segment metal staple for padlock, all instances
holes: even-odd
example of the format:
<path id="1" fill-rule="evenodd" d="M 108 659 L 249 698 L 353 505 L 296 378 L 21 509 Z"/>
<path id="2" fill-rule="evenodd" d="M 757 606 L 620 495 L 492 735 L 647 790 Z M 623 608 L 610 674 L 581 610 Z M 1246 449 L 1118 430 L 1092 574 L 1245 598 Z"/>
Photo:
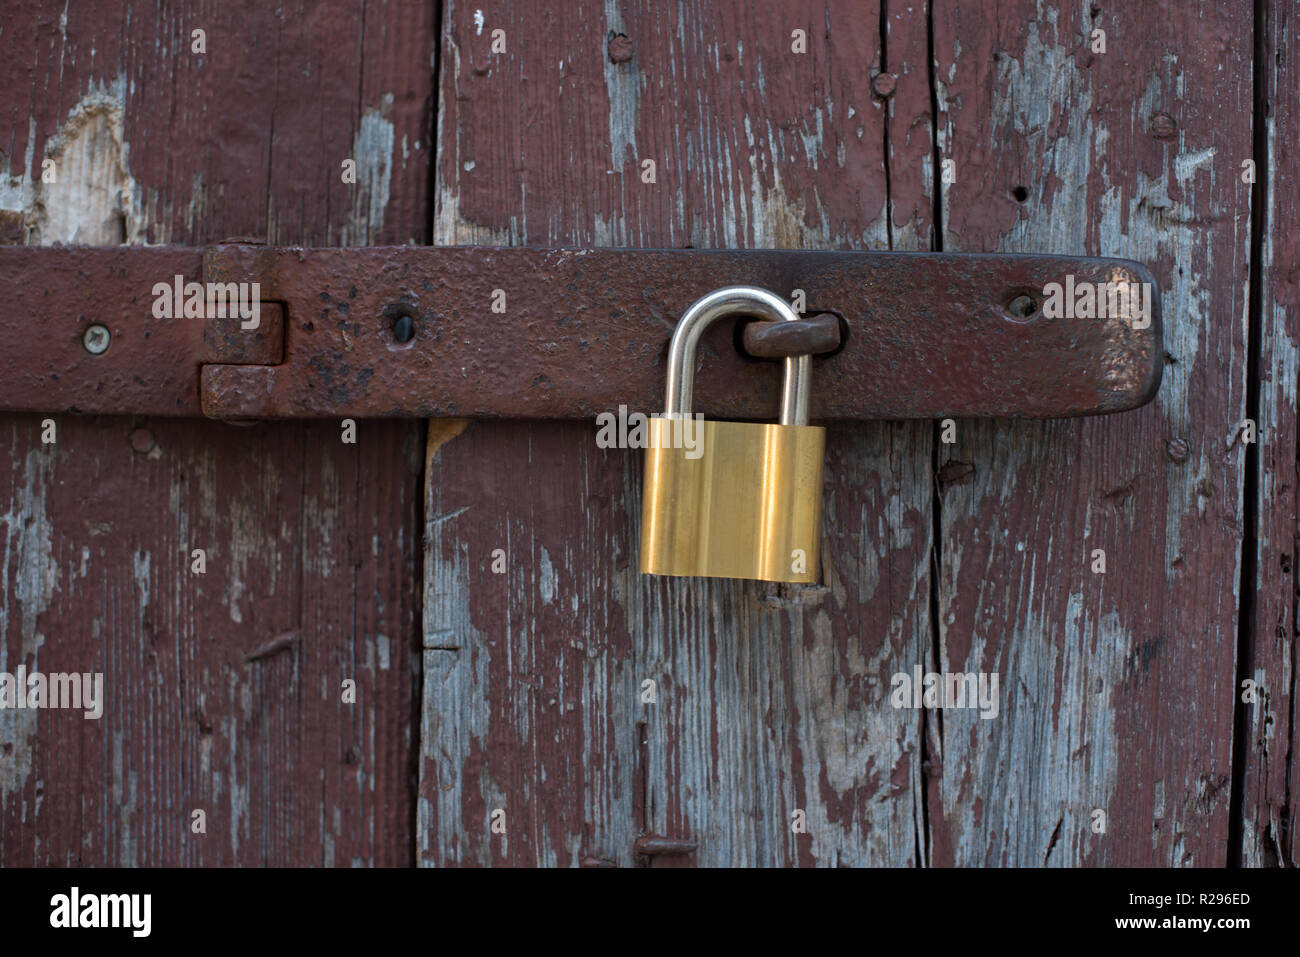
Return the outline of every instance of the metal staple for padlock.
<path id="1" fill-rule="evenodd" d="M 834 312 L 815 312 L 801 316 L 797 321 L 754 321 L 745 325 L 742 338 L 745 351 L 750 357 L 772 359 L 804 354 L 821 355 L 838 351 L 842 345 L 841 318 Z"/>

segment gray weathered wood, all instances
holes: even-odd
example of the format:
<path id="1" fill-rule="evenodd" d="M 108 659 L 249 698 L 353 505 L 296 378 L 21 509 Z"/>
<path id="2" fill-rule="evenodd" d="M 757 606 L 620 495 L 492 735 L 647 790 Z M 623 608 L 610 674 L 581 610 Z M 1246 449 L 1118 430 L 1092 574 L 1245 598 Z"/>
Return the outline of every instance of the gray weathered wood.
<path id="1" fill-rule="evenodd" d="M 420 860 L 429 863 L 633 861 L 631 841 L 643 831 L 698 840 L 698 864 L 916 863 L 922 854 L 920 714 L 887 707 L 890 676 L 927 659 L 929 637 L 930 427 L 881 424 L 832 431 L 828 450 L 826 588 L 785 592 L 751 583 L 649 579 L 636 573 L 641 459 L 636 451 L 597 451 L 591 425 L 474 425 L 458 435 L 431 428 L 426 520 L 426 642 L 426 664 L 420 794 Z M 724 246 L 911 247 L 928 243 L 929 100 L 924 28 L 901 30 L 889 67 L 902 75 L 889 135 L 890 161 L 901 169 L 892 225 L 886 217 L 886 106 L 871 95 L 871 74 L 883 66 L 878 8 L 767 4 L 757 13 L 727 1 L 676 8 L 650 4 L 568 3 L 545 15 L 486 7 L 481 35 L 468 8 L 449 3 L 445 14 L 435 241 Z M 615 63 L 606 44 L 617 33 L 628 37 L 632 57 Z M 506 839 L 488 830 L 494 807 L 506 810 Z M 490 573 L 492 548 L 509 553 L 506 575 Z M 506 30 L 507 53 L 490 54 L 491 31 Z M 656 183 L 641 182 L 640 161 L 656 159 Z M 791 31 L 807 32 L 808 53 L 791 52 Z M 795 808 L 807 812 L 808 833 L 790 830 Z M 658 703 L 643 705 L 639 689 L 654 680 Z"/>
<path id="2" fill-rule="evenodd" d="M 205 421 L 57 415 L 57 444 L 43 445 L 41 416 L 0 414 L 0 668 L 104 673 L 104 714 L 97 722 L 70 711 L 0 711 L 0 866 L 396 865 L 411 861 L 411 761 L 418 595 L 415 591 L 422 425 L 409 422 L 362 423 L 357 446 L 341 444 L 337 423 L 267 423 L 245 428 Z M 134 1 L 108 6 L 17 0 L 5 4 L 0 81 L 0 242 L 209 244 L 234 235 L 313 245 L 420 240 L 426 232 L 432 10 L 417 1 L 353 7 L 235 2 L 191 10 Z M 358 160 L 357 184 L 344 184 L 339 171 L 346 157 Z M 20 303 L 7 302 L 0 322 L 26 323 Z M 193 28 L 206 30 L 207 53 L 190 51 Z M 191 572 L 191 550 L 206 551 L 206 572 Z M 195 809 L 206 813 L 206 834 L 190 830 Z M 55 182 L 41 182 L 44 159 L 55 161 Z M 342 700 L 345 679 L 356 681 L 356 702 Z"/>
<path id="3" fill-rule="evenodd" d="M 1295 34 L 1299 23 L 1294 5 L 1273 2 L 1268 13 L 1265 57 L 1262 65 L 1269 108 L 1261 129 L 1269 163 L 1260 172 L 1266 218 L 1259 268 L 1260 307 L 1259 342 L 1258 477 L 1256 507 L 1258 536 L 1255 557 L 1254 611 L 1244 678 L 1255 681 L 1260 690 L 1255 701 L 1242 704 L 1245 732 L 1237 746 L 1244 751 L 1239 865 L 1246 866 L 1295 866 L 1298 854 L 1295 795 L 1300 789 L 1300 763 L 1296 759 L 1296 563 L 1300 548 L 1300 532 L 1297 528 L 1297 370 L 1300 365 L 1300 291 L 1294 275 L 1298 252 L 1296 225 L 1300 215 L 1300 49 Z"/>
<path id="4" fill-rule="evenodd" d="M 1133 413 L 1086 421 L 1031 424 L 962 422 L 956 444 L 941 450 L 945 462 L 960 463 L 941 497 L 940 659 L 945 669 L 1001 672 L 1002 719 L 984 722 L 970 712 L 946 711 L 936 745 L 939 773 L 930 807 L 936 865 L 1223 865 L 1227 855 L 1244 453 L 1236 431 L 1244 415 L 1250 188 L 1239 181 L 1240 161 L 1251 156 L 1251 10 L 1249 5 L 1199 4 L 1109 7 L 1026 1 L 1001 6 L 995 19 L 966 4 L 936 3 L 935 30 L 941 151 L 956 162 L 955 181 L 944 192 L 944 239 L 947 250 L 1064 252 L 1131 257 L 1149 264 L 1163 296 L 1167 366 L 1157 402 Z M 1152 118 L 1163 111 L 1177 125 L 1172 137 L 1154 136 Z M 1106 29 L 1107 53 L 1090 51 L 1092 29 Z M 1091 571 L 1094 548 L 1106 551 L 1106 574 Z M 1105 813 L 1105 833 L 1093 832 L 1096 811 Z M 1175 440 L 1188 444 L 1185 458 L 1170 451 Z"/>

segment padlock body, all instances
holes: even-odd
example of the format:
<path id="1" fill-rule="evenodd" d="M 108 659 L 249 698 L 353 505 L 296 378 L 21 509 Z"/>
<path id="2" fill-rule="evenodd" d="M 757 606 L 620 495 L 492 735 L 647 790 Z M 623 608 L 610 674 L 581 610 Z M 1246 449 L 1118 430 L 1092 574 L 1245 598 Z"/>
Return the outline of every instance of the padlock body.
<path id="1" fill-rule="evenodd" d="M 649 419 L 642 515 L 640 570 L 650 574 L 734 578 L 799 583 L 816 582 L 819 576 L 820 528 L 825 431 L 822 427 L 720 421 L 684 422 L 663 417 Z M 697 431 L 695 437 L 683 432 L 683 427 Z M 686 447 L 693 437 L 697 448 Z"/>

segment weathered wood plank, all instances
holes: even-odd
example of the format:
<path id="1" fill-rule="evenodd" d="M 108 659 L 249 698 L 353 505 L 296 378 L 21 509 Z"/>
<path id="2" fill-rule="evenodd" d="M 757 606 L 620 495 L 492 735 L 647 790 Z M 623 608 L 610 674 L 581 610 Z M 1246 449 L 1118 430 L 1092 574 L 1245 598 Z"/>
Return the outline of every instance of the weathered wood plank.
<path id="1" fill-rule="evenodd" d="M 1246 676 L 1261 688 L 1255 702 L 1243 704 L 1246 736 L 1237 745 L 1245 750 L 1240 863 L 1245 866 L 1294 866 L 1299 856 L 1294 795 L 1300 792 L 1295 749 L 1300 742 L 1296 722 L 1297 679 L 1295 658 L 1297 581 L 1295 568 L 1300 546 L 1297 503 L 1297 369 L 1300 361 L 1300 291 L 1295 282 L 1297 251 L 1296 223 L 1300 216 L 1300 52 L 1296 34 L 1300 24 L 1293 4 L 1271 3 L 1268 10 L 1262 68 L 1268 105 L 1262 131 L 1269 162 L 1260 179 L 1267 185 L 1260 277 L 1258 463 L 1256 495 L 1258 523 L 1253 616 Z"/>
<path id="2" fill-rule="evenodd" d="M 927 658 L 929 641 L 930 427 L 920 423 L 836 429 L 828 441 L 826 588 L 783 592 L 752 583 L 647 579 L 635 572 L 641 461 L 636 452 L 593 450 L 594 428 L 579 424 L 532 427 L 480 423 L 458 434 L 431 426 L 426 507 L 426 664 L 420 795 L 420 861 L 427 863 L 633 863 L 632 839 L 645 832 L 697 839 L 697 863 L 916 863 L 921 840 L 920 715 L 888 708 L 889 676 Z M 449 3 L 445 10 L 435 242 L 888 248 L 928 244 L 929 204 L 919 193 L 931 150 L 924 25 L 901 32 L 890 69 L 901 74 L 889 144 L 891 161 L 907 171 L 888 224 L 884 105 L 871 94 L 871 75 L 881 64 L 881 17 L 875 4 L 749 5 L 701 1 L 671 8 L 641 3 L 572 3 L 543 12 Z M 490 834 L 492 810 L 505 811 L 506 835 Z M 791 833 L 793 809 L 807 812 L 807 834 Z M 509 554 L 504 575 L 490 571 L 495 547 Z M 806 31 L 807 53 L 791 52 L 794 29 Z M 654 185 L 639 177 L 645 159 L 656 160 Z M 505 53 L 490 52 L 496 29 L 505 30 Z M 656 704 L 640 700 L 646 680 L 655 682 Z"/>
<path id="3" fill-rule="evenodd" d="M 522 863 L 571 867 L 586 859 L 628 862 L 636 781 L 636 726 L 622 701 L 636 700 L 641 673 L 632 666 L 637 610 L 627 597 L 635 594 L 636 572 L 625 551 L 635 508 L 624 452 L 596 450 L 593 428 L 574 423 L 464 425 L 443 420 L 430 423 L 426 534 L 424 715 L 421 739 L 419 850 L 421 863 Z M 502 812 L 503 835 L 489 829 L 495 812 Z"/>
<path id="4" fill-rule="evenodd" d="M 337 424 L 236 427 L 209 422 L 58 417 L 58 443 L 42 446 L 39 416 L 0 416 L 0 670 L 103 671 L 106 684 L 104 717 L 92 722 L 70 712 L 0 712 L 0 863 L 16 864 L 402 864 L 411 857 L 411 748 L 418 624 L 415 564 L 423 429 L 416 423 L 361 423 L 357 446 L 342 445 Z M 431 119 L 432 10 L 413 2 L 337 5 L 237 3 L 195 13 L 130 3 L 116 9 L 27 2 L 6 8 L 4 39 L 3 77 L 0 205 L 9 241 L 208 243 L 238 234 L 306 244 L 419 241 L 427 236 L 428 135 Z M 189 831 L 194 807 L 207 811 L 207 835 Z M 191 30 L 206 30 L 207 54 L 191 54 Z M 193 548 L 208 552 L 204 576 L 189 571 Z M 343 159 L 358 160 L 357 184 L 342 183 Z M 57 182 L 39 182 L 44 158 L 56 160 Z M 342 702 L 342 681 L 357 681 L 356 704 Z"/>
<path id="5" fill-rule="evenodd" d="M 936 3 L 934 17 L 941 150 L 957 165 L 942 202 L 947 250 L 1069 252 L 1132 257 L 1150 264 L 1163 296 L 1168 363 L 1160 396 L 1151 408 L 1099 420 L 1028 425 L 964 422 L 942 458 L 954 481 L 943 484 L 939 606 L 943 669 L 1001 673 L 1002 720 L 983 721 L 973 712 L 945 711 L 930 805 L 935 864 L 1222 865 L 1227 854 L 1244 453 L 1238 430 L 1245 408 L 1250 187 L 1240 182 L 1240 162 L 1251 156 L 1251 8 L 1245 4 L 1186 3 L 1112 7 L 1025 0 L 1000 6 L 995 19 L 968 5 Z M 1107 32 L 1106 53 L 1090 51 L 1094 28 Z M 1106 550 L 1106 573 L 1093 574 L 1093 549 Z M 1096 811 L 1106 814 L 1106 832 L 1093 832 Z"/>

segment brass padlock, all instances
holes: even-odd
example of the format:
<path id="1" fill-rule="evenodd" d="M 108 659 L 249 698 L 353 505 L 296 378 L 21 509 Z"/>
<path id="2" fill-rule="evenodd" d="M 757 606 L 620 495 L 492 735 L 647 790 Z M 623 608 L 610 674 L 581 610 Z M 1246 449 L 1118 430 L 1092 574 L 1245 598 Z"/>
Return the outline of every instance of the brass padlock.
<path id="1" fill-rule="evenodd" d="M 774 320 L 795 320 L 799 317 L 782 298 L 758 287 L 736 286 L 719 289 L 696 301 L 681 318 L 670 343 L 664 414 L 649 419 L 642 515 L 640 570 L 649 574 L 735 578 L 798 583 L 817 582 L 819 571 L 820 522 L 825 429 L 807 425 L 812 356 L 786 357 L 779 424 L 701 420 L 691 414 L 696 346 L 703 331 L 716 319 L 739 314 Z"/>

